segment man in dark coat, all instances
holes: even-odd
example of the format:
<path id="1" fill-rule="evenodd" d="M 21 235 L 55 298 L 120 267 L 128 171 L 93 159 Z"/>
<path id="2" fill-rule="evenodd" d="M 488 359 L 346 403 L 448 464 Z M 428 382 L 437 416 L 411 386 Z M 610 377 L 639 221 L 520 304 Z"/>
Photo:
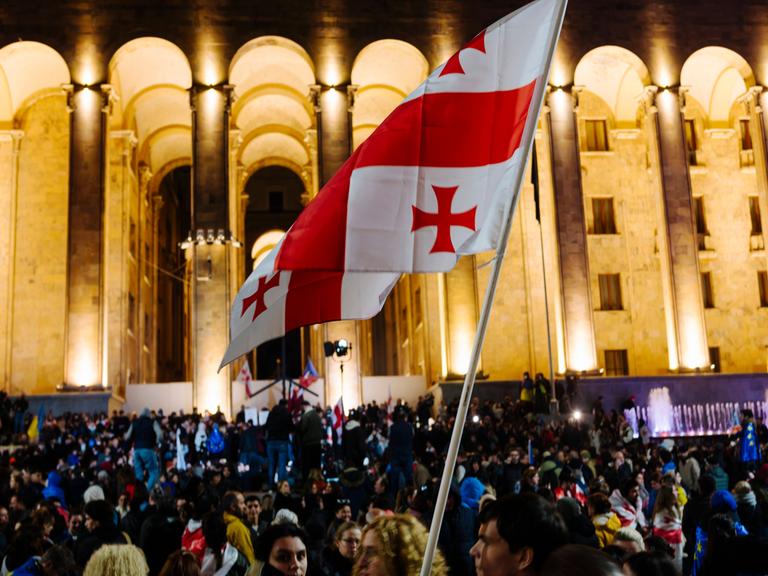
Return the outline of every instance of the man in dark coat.
<path id="1" fill-rule="evenodd" d="M 302 475 L 305 482 L 306 482 L 312 469 L 321 469 L 321 444 L 324 434 L 321 418 L 318 412 L 305 401 L 302 404 L 304 409 L 299 425 L 299 433 L 301 444 L 301 457 Z"/>

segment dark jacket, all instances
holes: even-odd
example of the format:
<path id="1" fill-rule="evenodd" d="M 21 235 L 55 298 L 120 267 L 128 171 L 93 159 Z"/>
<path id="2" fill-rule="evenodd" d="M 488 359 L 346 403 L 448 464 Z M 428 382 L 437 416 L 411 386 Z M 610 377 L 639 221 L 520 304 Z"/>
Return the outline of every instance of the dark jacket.
<path id="1" fill-rule="evenodd" d="M 270 412 L 266 422 L 267 436 L 268 441 L 288 441 L 292 426 L 292 420 L 290 414 L 285 406 L 277 404 Z"/>
<path id="2" fill-rule="evenodd" d="M 324 436 L 324 432 L 320 416 L 315 409 L 310 409 L 302 415 L 299 425 L 299 434 L 303 445 L 320 445 Z"/>
<path id="3" fill-rule="evenodd" d="M 323 550 L 321 557 L 320 568 L 324 576 L 350 576 L 352 572 L 353 561 L 343 556 L 334 545 L 330 545 Z"/>
<path id="4" fill-rule="evenodd" d="M 75 558 L 79 567 L 84 568 L 93 553 L 105 544 L 126 544 L 128 541 L 124 534 L 115 525 L 109 525 L 105 526 L 100 526 L 86 536 L 78 542 L 75 553 Z"/>

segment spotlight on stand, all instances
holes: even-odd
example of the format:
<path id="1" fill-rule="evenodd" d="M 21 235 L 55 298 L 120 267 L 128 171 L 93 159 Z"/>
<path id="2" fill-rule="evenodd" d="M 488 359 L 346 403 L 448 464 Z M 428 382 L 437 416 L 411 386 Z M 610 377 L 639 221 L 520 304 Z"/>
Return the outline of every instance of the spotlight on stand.
<path id="1" fill-rule="evenodd" d="M 328 341 L 324 342 L 324 353 L 326 357 L 331 357 L 335 355 L 338 358 L 342 358 L 347 356 L 352 348 L 350 342 L 344 339 L 340 339 L 332 342 Z"/>

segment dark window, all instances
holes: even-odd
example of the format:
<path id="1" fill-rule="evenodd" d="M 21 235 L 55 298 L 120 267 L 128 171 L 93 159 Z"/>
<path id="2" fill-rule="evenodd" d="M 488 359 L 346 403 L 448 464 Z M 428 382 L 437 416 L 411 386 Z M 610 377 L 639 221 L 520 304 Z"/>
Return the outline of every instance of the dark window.
<path id="1" fill-rule="evenodd" d="M 586 151 L 608 151 L 607 121 L 603 119 L 597 120 L 585 120 L 586 144 Z"/>
<path id="2" fill-rule="evenodd" d="M 592 198 L 593 227 L 593 234 L 616 234 L 616 230 L 614 209 L 613 198 Z"/>
<path id="3" fill-rule="evenodd" d="M 600 310 L 622 310 L 622 304 L 620 278 L 620 274 L 598 274 L 600 301 Z"/>
<path id="4" fill-rule="evenodd" d="M 720 350 L 719 347 L 709 347 L 709 353 L 710 363 L 712 371 L 717 373 L 721 372 Z"/>
<path id="5" fill-rule="evenodd" d="M 421 292 L 420 288 L 416 288 L 414 292 L 413 302 L 414 310 L 414 325 L 418 327 L 422 324 L 423 319 L 423 315 L 421 299 Z"/>
<path id="6" fill-rule="evenodd" d="M 757 196 L 749 196 L 749 203 L 751 226 L 751 235 L 754 236 L 761 235 L 763 231 L 762 226 L 759 199 Z"/>
<path id="7" fill-rule="evenodd" d="M 764 271 L 757 271 L 760 303 L 760 307 L 768 307 L 768 272 Z"/>
<path id="8" fill-rule="evenodd" d="M 135 332 L 136 303 L 135 296 L 129 292 L 128 299 L 128 329 L 131 333 Z"/>
<path id="9" fill-rule="evenodd" d="M 694 219 L 696 231 L 698 250 L 706 250 L 706 242 L 705 237 L 709 235 L 706 222 L 705 213 L 704 200 L 701 196 L 698 197 L 693 197 Z"/>
<path id="10" fill-rule="evenodd" d="M 131 217 L 129 227 L 129 250 L 131 255 L 136 256 L 137 254 L 137 227 L 135 222 Z"/>
<path id="11" fill-rule="evenodd" d="M 711 272 L 705 272 L 701 274 L 701 285 L 703 302 L 704 308 L 710 309 L 715 307 L 714 303 Z"/>
<path id="12" fill-rule="evenodd" d="M 752 140 L 750 130 L 749 123 L 749 119 L 740 119 L 739 123 L 740 127 L 741 147 L 742 151 L 752 150 L 753 148 Z"/>
<path id="13" fill-rule="evenodd" d="M 628 363 L 628 354 L 626 349 L 620 349 L 616 350 L 604 350 L 605 368 L 606 376 L 621 376 L 629 374 Z"/>
<path id="14" fill-rule="evenodd" d="M 284 196 L 282 191 L 278 190 L 279 191 L 270 191 L 268 196 L 269 208 L 269 212 L 274 213 L 278 213 L 283 211 L 284 207 Z"/>
<path id="15" fill-rule="evenodd" d="M 685 119 L 684 124 L 685 138 L 686 146 L 688 154 L 689 164 L 693 166 L 697 165 L 696 151 L 697 149 L 697 143 L 695 127 L 695 121 L 692 119 Z"/>

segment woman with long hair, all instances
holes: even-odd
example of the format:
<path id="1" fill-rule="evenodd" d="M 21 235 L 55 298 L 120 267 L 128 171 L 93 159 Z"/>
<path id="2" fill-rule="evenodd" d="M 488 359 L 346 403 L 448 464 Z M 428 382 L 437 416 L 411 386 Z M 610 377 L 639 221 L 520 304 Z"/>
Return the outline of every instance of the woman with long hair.
<path id="1" fill-rule="evenodd" d="M 659 491 L 654 504 L 652 518 L 652 533 L 664 539 L 674 549 L 674 561 L 678 571 L 682 571 L 683 551 L 684 542 L 682 528 L 682 510 L 679 503 L 676 489 L 672 485 L 663 484 Z"/>
<path id="2" fill-rule="evenodd" d="M 150 572 L 143 553 L 138 547 L 128 544 L 109 544 L 102 546 L 92 554 L 83 572 L 83 576 L 145 576 Z"/>
<path id="3" fill-rule="evenodd" d="M 365 527 L 362 534 L 362 542 L 353 571 L 353 576 L 419 576 L 429 534 L 424 526 L 410 515 L 397 514 L 393 516 L 380 516 Z M 447 576 L 448 572 L 447 565 L 440 551 L 436 549 L 431 568 L 431 576 Z"/>
<path id="4" fill-rule="evenodd" d="M 350 576 L 353 568 L 355 557 L 361 541 L 361 528 L 354 522 L 349 521 L 341 524 L 336 531 L 334 539 L 323 551 L 322 556 L 322 564 L 323 572 L 328 576 Z"/>

